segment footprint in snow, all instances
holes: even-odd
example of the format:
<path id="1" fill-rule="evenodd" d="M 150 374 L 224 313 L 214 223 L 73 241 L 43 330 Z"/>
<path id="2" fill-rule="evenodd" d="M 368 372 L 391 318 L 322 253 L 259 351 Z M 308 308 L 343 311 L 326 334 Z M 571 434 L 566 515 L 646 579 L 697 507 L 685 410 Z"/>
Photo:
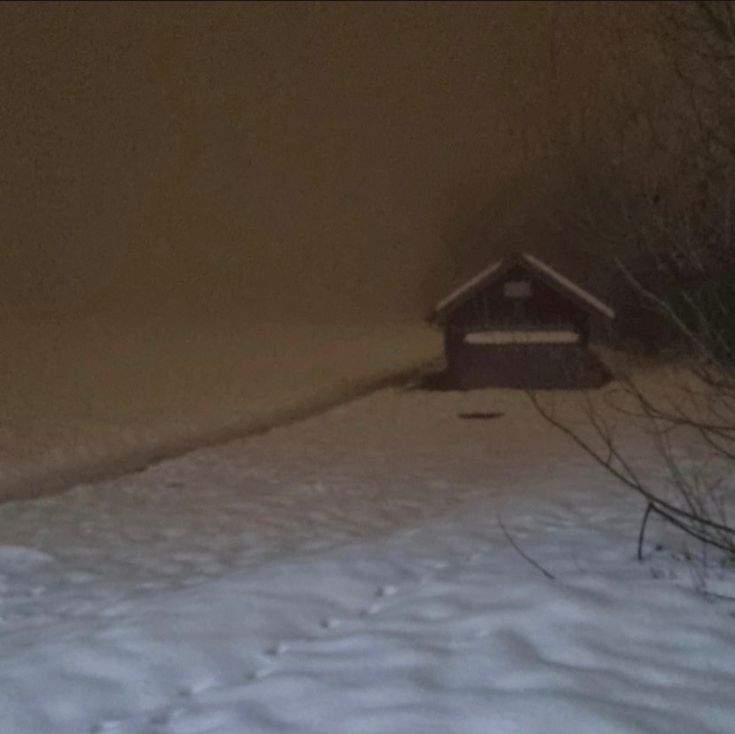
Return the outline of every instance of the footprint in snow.
<path id="1" fill-rule="evenodd" d="M 205 691 L 214 687 L 215 685 L 215 680 L 208 678 L 203 678 L 203 679 L 190 685 L 182 686 L 176 690 L 176 696 L 180 698 L 190 698 Z"/>
<path id="2" fill-rule="evenodd" d="M 378 588 L 375 593 L 375 597 L 381 600 L 393 596 L 398 592 L 398 588 L 392 585 L 386 585 Z M 378 613 L 385 608 L 384 604 L 380 601 L 376 601 L 363 610 L 362 615 L 365 616 L 372 616 Z"/>
<path id="3" fill-rule="evenodd" d="M 118 731 L 121 724 L 121 722 L 116 720 L 110 720 L 106 721 L 100 722 L 91 727 L 90 734 L 110 734 L 113 732 Z"/>
<path id="4" fill-rule="evenodd" d="M 398 590 L 396 586 L 390 585 L 385 585 L 378 588 L 375 595 L 380 598 L 388 597 L 392 596 L 396 594 Z"/>
<path id="5" fill-rule="evenodd" d="M 257 681 L 262 680 L 269 676 L 273 672 L 273 668 L 263 668 L 253 672 L 248 678 L 250 680 L 254 682 Z"/>
<path id="6" fill-rule="evenodd" d="M 149 723 L 155 726 L 163 726 L 170 723 L 177 714 L 183 711 L 182 709 L 175 709 L 171 711 L 161 711 L 152 715 L 149 719 Z"/>
<path id="7" fill-rule="evenodd" d="M 430 559 L 425 560 L 425 565 L 432 569 L 436 571 L 440 571 L 446 569 L 451 565 L 446 561 L 442 560 Z"/>
<path id="8" fill-rule="evenodd" d="M 274 656 L 279 656 L 283 654 L 288 651 L 289 647 L 288 643 L 284 641 L 278 641 L 273 647 L 269 649 L 268 654 Z"/>

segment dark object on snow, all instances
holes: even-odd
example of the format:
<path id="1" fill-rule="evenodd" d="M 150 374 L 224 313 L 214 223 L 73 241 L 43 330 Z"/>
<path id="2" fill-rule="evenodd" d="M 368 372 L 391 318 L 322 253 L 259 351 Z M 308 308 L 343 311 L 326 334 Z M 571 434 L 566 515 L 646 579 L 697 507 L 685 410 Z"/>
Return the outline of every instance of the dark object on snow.
<path id="1" fill-rule="evenodd" d="M 445 389 L 468 389 L 488 387 L 502 387 L 536 389 L 589 387 L 603 384 L 610 378 L 606 369 L 587 348 L 592 318 L 614 319 L 614 310 L 531 254 L 521 254 L 494 263 L 440 301 L 430 319 L 444 329 L 446 364 Z"/>
<path id="2" fill-rule="evenodd" d="M 499 412 L 473 412 L 471 413 L 462 413 L 458 414 L 458 417 L 464 419 L 482 419 L 486 420 L 498 418 L 503 417 L 505 413 Z"/>

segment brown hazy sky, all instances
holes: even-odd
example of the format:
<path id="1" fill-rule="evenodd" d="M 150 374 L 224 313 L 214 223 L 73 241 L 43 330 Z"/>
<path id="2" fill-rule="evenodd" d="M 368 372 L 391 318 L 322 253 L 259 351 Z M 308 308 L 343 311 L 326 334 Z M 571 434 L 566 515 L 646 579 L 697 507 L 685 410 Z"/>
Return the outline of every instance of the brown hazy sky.
<path id="1" fill-rule="evenodd" d="M 518 143 L 542 129 L 553 97 L 553 72 L 565 90 L 573 89 L 605 55 L 592 38 L 605 7 L 598 4 L 508 3 L 328 3 L 288 4 L 7 3 L 0 5 L 0 190 L 1 194 L 0 313 L 59 312 L 114 308 L 145 313 L 163 308 L 236 309 L 255 314 L 420 313 L 451 279 L 449 250 L 491 201 L 513 199 L 518 188 Z M 552 32 L 561 51 L 552 64 Z"/>

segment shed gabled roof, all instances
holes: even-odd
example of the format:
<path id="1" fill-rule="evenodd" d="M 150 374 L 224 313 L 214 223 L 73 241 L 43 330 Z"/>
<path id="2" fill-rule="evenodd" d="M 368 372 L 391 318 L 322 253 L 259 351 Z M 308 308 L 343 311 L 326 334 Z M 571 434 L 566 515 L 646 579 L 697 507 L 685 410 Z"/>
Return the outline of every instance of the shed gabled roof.
<path id="1" fill-rule="evenodd" d="M 519 265 L 539 277 L 551 287 L 565 295 L 587 310 L 599 313 L 610 319 L 615 317 L 614 310 L 586 290 L 531 254 L 523 253 L 493 263 L 478 273 L 437 303 L 431 320 L 442 322 L 444 317 L 463 304 L 479 290 L 497 280 L 514 266 Z"/>

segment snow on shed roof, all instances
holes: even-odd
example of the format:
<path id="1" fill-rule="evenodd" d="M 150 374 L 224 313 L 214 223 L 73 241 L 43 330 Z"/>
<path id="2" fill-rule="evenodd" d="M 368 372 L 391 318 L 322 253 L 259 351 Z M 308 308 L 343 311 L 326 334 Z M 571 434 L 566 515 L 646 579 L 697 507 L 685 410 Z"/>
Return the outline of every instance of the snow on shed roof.
<path id="1" fill-rule="evenodd" d="M 561 274 L 534 256 L 528 253 L 523 253 L 522 257 L 531 265 L 557 282 L 566 289 L 574 293 L 580 298 L 612 320 L 615 316 L 614 310 L 584 289 Z"/>
<path id="2" fill-rule="evenodd" d="M 453 291 L 436 305 L 435 310 L 438 313 L 442 311 L 481 284 L 501 267 L 501 261 L 497 261 L 486 268 Z"/>
<path id="3" fill-rule="evenodd" d="M 465 300 L 475 291 L 497 274 L 515 262 L 521 262 L 557 284 L 562 289 L 572 294 L 592 308 L 611 319 L 615 317 L 614 310 L 587 291 L 536 257 L 528 253 L 522 253 L 516 257 L 494 262 L 453 291 L 447 296 L 437 303 L 435 310 L 436 317 L 454 305 Z"/>

